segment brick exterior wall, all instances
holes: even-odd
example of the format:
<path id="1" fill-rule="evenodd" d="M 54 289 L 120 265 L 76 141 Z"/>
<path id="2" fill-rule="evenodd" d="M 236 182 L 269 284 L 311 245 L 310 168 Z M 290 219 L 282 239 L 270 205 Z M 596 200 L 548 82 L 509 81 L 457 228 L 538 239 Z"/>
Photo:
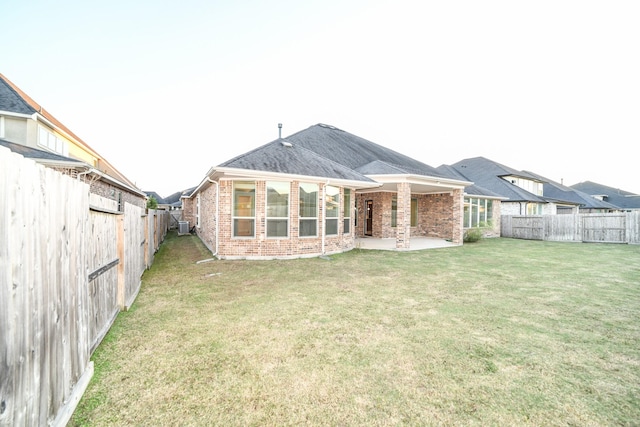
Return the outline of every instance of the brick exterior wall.
<path id="1" fill-rule="evenodd" d="M 81 175 L 75 168 L 53 167 L 53 169 L 65 175 L 67 175 L 73 178 L 80 176 L 81 181 L 90 185 L 90 193 L 98 195 L 118 202 L 118 196 L 121 192 L 121 209 L 124 210 L 124 203 L 126 202 L 141 208 L 146 208 L 146 199 L 140 195 L 129 192 L 106 182 L 99 180 L 92 179 L 91 176 Z"/>
<path id="2" fill-rule="evenodd" d="M 318 232 L 316 237 L 299 237 L 299 181 L 292 181 L 290 188 L 289 217 L 289 236 L 281 238 L 266 238 L 266 181 L 255 181 L 255 230 L 254 237 L 232 237 L 233 180 L 220 180 L 219 187 L 213 184 L 199 192 L 200 206 L 200 223 L 195 232 L 214 254 L 216 249 L 216 220 L 220 221 L 218 225 L 217 257 L 229 259 L 258 259 L 291 258 L 337 253 L 353 249 L 355 244 L 353 217 L 351 218 L 350 233 L 343 234 L 344 220 L 343 212 L 344 188 L 340 188 L 340 214 L 338 220 L 338 235 L 322 237 L 324 225 L 323 210 L 323 185 L 319 184 L 319 203 Z M 189 221 L 190 227 L 196 223 L 198 210 L 198 195 L 183 201 L 183 220 Z M 216 210 L 216 194 L 219 190 L 219 208 Z M 352 189 L 352 204 L 354 191 Z"/>
<path id="3" fill-rule="evenodd" d="M 358 214 L 356 235 L 360 237 L 364 236 L 366 221 L 366 201 L 370 199 L 373 203 L 373 218 L 372 237 L 379 238 L 397 238 L 397 248 L 409 248 L 411 236 L 436 237 L 444 239 L 450 239 L 453 243 L 462 244 L 463 232 L 462 226 L 463 212 L 463 190 L 454 190 L 454 192 L 422 195 L 412 194 L 402 202 L 400 195 L 392 192 L 362 193 L 356 196 Z M 410 219 L 411 199 L 417 199 L 418 206 L 417 223 L 415 227 L 410 227 Z M 391 227 L 392 198 L 397 198 L 397 227 Z M 401 226 L 402 211 L 406 211 L 406 227 Z M 410 191 L 403 182 L 399 188 L 400 192 Z M 399 239 L 398 226 L 402 231 L 409 229 Z"/>
<path id="4" fill-rule="evenodd" d="M 200 190 L 197 195 L 183 200 L 183 220 L 188 221 L 190 228 L 197 224 L 198 210 L 200 214 L 200 222 L 196 228 L 196 233 L 211 252 L 221 258 L 232 259 L 265 259 L 307 257 L 344 252 L 354 248 L 356 237 L 363 237 L 366 221 L 366 200 L 373 200 L 373 238 L 397 238 L 397 248 L 410 248 L 410 236 L 439 237 L 461 245 L 463 240 L 463 193 L 461 189 L 446 193 L 422 195 L 410 194 L 410 184 L 402 183 L 397 186 L 404 196 L 394 192 L 358 193 L 351 191 L 351 197 L 357 211 L 352 213 L 349 234 L 343 234 L 344 220 L 343 213 L 344 189 L 340 187 L 340 213 L 338 219 L 338 235 L 322 237 L 325 222 L 323 215 L 323 184 L 319 184 L 318 234 L 313 237 L 299 237 L 299 181 L 292 181 L 290 187 L 289 220 L 289 236 L 285 238 L 266 238 L 266 180 L 255 181 L 255 233 L 253 237 L 232 237 L 233 180 L 223 180 Z M 415 227 L 410 227 L 411 201 L 414 197 L 418 203 L 418 221 Z M 391 227 L 392 201 L 395 197 L 397 201 L 397 227 Z M 495 215 L 499 216 L 499 207 L 494 207 Z M 401 221 L 403 217 L 407 219 L 403 228 Z M 499 230 L 499 220 L 494 226 Z M 398 227 L 406 233 L 398 233 Z M 218 226 L 216 235 L 216 220 Z"/>

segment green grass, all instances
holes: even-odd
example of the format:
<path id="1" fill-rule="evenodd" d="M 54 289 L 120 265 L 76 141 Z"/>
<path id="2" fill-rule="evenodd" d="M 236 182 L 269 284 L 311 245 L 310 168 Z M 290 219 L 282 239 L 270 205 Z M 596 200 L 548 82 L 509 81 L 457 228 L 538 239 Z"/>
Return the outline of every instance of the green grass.
<path id="1" fill-rule="evenodd" d="M 195 264 L 210 255 L 196 237 L 170 235 L 157 254 L 153 267 L 144 274 L 142 289 L 131 311 L 122 313 L 93 357 L 97 370 L 69 425 L 483 425 L 535 426 L 546 425 L 637 425 L 640 421 L 640 246 L 538 242 L 506 239 L 488 239 L 461 247 L 411 252 L 353 251 L 326 259 L 310 259 L 279 261 L 217 261 Z"/>

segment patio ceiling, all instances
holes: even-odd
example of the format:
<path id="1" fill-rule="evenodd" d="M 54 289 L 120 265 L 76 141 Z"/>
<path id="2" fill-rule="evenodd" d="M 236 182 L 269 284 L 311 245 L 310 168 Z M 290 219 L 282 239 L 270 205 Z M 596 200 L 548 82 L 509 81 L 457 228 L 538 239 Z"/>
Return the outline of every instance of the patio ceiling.
<path id="1" fill-rule="evenodd" d="M 439 177 L 430 177 L 415 175 L 368 175 L 366 176 L 382 184 L 382 187 L 360 190 L 364 193 L 371 192 L 396 192 L 398 183 L 407 183 L 411 184 L 411 192 L 415 194 L 432 194 L 448 192 L 458 189 L 463 190 L 466 186 L 474 184 L 471 182 Z"/>

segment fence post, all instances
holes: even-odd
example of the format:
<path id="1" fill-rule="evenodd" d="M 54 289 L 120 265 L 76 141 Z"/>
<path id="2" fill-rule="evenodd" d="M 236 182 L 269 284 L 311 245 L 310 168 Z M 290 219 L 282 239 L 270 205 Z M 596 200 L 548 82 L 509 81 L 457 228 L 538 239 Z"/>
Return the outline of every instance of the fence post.
<path id="1" fill-rule="evenodd" d="M 125 232 L 124 228 L 125 220 L 124 215 L 119 215 L 117 219 L 117 256 L 120 261 L 117 266 L 117 302 L 121 310 L 125 309 L 126 300 L 125 289 L 125 265 L 126 261 L 125 256 Z"/>

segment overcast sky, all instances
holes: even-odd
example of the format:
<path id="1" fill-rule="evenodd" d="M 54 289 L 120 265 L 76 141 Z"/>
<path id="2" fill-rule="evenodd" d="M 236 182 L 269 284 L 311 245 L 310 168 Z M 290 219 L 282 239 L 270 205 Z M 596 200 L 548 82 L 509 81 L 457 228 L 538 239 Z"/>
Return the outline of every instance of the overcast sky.
<path id="1" fill-rule="evenodd" d="M 528 170 L 568 185 L 589 180 L 640 194 L 640 1 L 403 1 L 302 0 L 298 1 L 132 0 L 88 1 L 2 0 L 0 7 L 0 71 L 145 191 L 153 190 L 164 196 L 199 184 L 211 167 L 278 138 L 277 123 L 283 123 L 283 137 L 318 123 L 330 124 L 436 167 L 479 155 L 520 170 Z"/>

